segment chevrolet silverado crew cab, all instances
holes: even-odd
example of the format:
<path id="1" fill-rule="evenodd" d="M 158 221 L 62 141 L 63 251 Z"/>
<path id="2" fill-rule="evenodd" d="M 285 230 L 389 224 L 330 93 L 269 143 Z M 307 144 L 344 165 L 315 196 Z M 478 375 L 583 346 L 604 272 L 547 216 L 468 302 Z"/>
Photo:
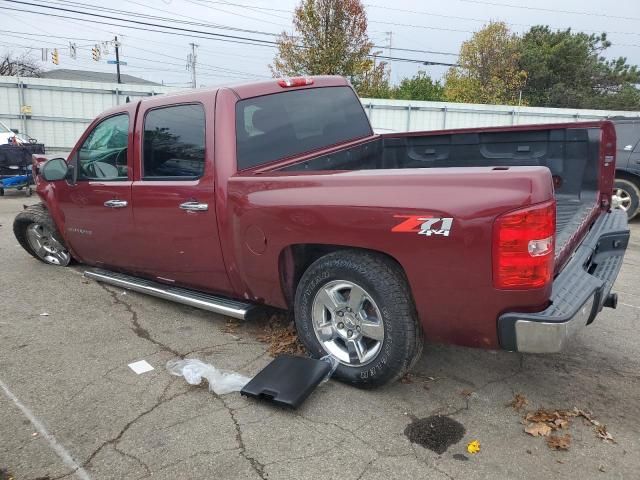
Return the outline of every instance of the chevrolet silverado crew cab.
<path id="1" fill-rule="evenodd" d="M 122 105 L 105 112 L 90 125 L 66 160 L 34 157 L 34 179 L 42 203 L 25 209 L 14 221 L 15 236 L 28 253 L 49 264 L 65 266 L 73 260 L 89 266 L 88 278 L 247 320 L 269 307 L 294 312 L 298 335 L 312 356 L 333 355 L 339 362 L 337 377 L 357 385 L 374 386 L 396 379 L 409 370 L 423 348 L 423 336 L 433 342 L 534 353 L 559 352 L 574 332 L 591 323 L 603 306 L 615 307 L 617 297 L 610 292 L 630 237 L 625 212 L 611 209 L 616 147 L 615 128 L 610 122 L 599 122 L 374 135 L 361 104 L 348 82 L 339 76 L 275 80 L 159 96 Z"/>

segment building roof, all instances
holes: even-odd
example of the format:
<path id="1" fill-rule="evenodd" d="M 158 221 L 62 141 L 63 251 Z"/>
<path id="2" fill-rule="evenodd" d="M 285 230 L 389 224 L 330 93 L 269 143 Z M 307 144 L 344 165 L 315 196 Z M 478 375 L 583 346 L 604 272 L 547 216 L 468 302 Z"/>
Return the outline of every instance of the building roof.
<path id="1" fill-rule="evenodd" d="M 96 82 L 117 83 L 117 77 L 116 73 L 112 73 L 92 71 L 67 69 L 56 69 L 41 73 L 40 77 L 53 79 Z M 121 83 L 126 84 L 153 85 L 160 85 L 160 84 L 137 77 L 125 74 L 121 74 Z"/>

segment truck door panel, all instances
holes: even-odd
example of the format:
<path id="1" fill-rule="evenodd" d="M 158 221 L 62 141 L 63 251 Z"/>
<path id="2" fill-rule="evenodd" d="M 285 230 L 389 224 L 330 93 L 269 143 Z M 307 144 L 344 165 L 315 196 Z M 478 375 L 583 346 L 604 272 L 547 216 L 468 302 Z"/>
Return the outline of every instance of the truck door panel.
<path id="1" fill-rule="evenodd" d="M 143 103 L 138 114 L 139 132 L 135 149 L 138 157 L 139 175 L 132 188 L 136 232 L 131 247 L 135 256 L 134 269 L 159 281 L 229 295 L 231 290 L 222 256 L 216 219 L 213 165 L 213 118 L 214 96 L 206 106 L 200 97 L 192 103 L 166 105 L 166 99 Z"/>

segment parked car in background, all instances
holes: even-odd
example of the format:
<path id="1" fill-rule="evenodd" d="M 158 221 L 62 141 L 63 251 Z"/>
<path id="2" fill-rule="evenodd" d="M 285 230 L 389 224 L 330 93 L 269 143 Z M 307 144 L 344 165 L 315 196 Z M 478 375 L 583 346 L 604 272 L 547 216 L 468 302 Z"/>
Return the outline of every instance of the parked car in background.
<path id="1" fill-rule="evenodd" d="M 34 176 L 42 204 L 31 206 L 15 217 L 14 232 L 22 247 L 41 262 L 65 266 L 73 259 L 95 268 L 85 275 L 103 282 L 246 320 L 265 307 L 293 311 L 299 337 L 314 357 L 330 355 L 339 361 L 336 377 L 354 384 L 374 387 L 405 375 L 420 355 L 424 336 L 432 341 L 475 347 L 547 354 L 561 350 L 573 333 L 592 322 L 604 306 L 616 307 L 616 296 L 610 292 L 621 265 L 630 234 L 624 212 L 610 209 L 615 167 L 615 130 L 611 121 L 383 134 L 374 134 L 358 97 L 346 79 L 338 76 L 272 80 L 154 97 L 121 105 L 101 114 L 84 133 L 67 159 L 42 159 L 34 154 Z"/>
<path id="2" fill-rule="evenodd" d="M 627 212 L 628 219 L 634 218 L 640 211 L 640 117 L 631 118 L 617 117 L 612 119 L 615 126 L 617 139 L 616 156 L 616 176 L 612 200 L 616 207 Z"/>

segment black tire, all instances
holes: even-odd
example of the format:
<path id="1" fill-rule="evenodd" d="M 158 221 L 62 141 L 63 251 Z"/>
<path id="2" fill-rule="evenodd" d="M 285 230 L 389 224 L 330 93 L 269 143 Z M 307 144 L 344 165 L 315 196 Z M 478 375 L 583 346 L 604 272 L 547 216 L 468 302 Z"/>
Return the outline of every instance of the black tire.
<path id="1" fill-rule="evenodd" d="M 295 297 L 295 321 L 299 337 L 314 358 L 319 358 L 327 354 L 315 332 L 312 317 L 313 302 L 319 290 L 331 282 L 336 280 L 352 282 L 365 289 L 371 296 L 380 310 L 384 327 L 384 339 L 376 356 L 366 364 L 360 366 L 341 363 L 335 372 L 334 377 L 359 387 L 376 387 L 397 380 L 408 372 L 421 355 L 424 342 L 414 303 L 404 273 L 396 263 L 383 255 L 355 250 L 344 250 L 325 255 L 313 263 L 305 272 L 299 282 Z"/>
<path id="2" fill-rule="evenodd" d="M 5 194 L 5 190 L 2 188 L 0 188 L 0 196 L 4 196 Z"/>
<path id="3" fill-rule="evenodd" d="M 14 220 L 13 227 L 14 235 L 22 247 L 31 255 L 44 263 L 59 266 L 67 266 L 71 261 L 71 257 L 69 253 L 69 260 L 65 263 L 54 263 L 43 258 L 34 250 L 27 237 L 27 229 L 34 224 L 42 225 L 48 229 L 53 239 L 66 249 L 64 241 L 59 233 L 53 220 L 46 209 L 43 204 L 36 204 L 28 207 L 18 214 Z"/>
<path id="4" fill-rule="evenodd" d="M 639 213 L 640 201 L 640 189 L 637 183 L 627 178 L 616 178 L 615 180 L 614 195 L 617 190 L 624 191 L 630 200 L 630 205 L 627 210 L 627 214 L 629 221 Z"/>

